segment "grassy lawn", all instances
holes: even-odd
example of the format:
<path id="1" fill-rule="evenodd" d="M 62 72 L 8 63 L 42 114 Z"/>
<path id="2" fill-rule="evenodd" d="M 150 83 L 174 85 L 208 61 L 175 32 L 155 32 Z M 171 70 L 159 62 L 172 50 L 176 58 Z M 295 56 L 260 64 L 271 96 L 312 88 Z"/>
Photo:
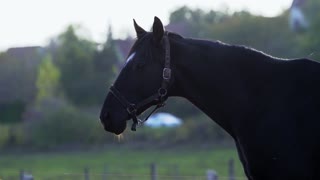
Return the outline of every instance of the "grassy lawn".
<path id="1" fill-rule="evenodd" d="M 236 175 L 240 179 L 244 179 L 243 171 L 237 156 L 237 152 L 233 149 L 216 148 L 198 148 L 194 147 L 182 148 L 153 148 L 149 149 L 141 148 L 133 148 L 121 146 L 117 147 L 106 148 L 102 151 L 78 152 L 49 153 L 23 154 L 9 154 L 0 156 L 0 179 L 5 180 L 18 179 L 19 174 L 19 170 L 23 169 L 32 173 L 36 180 L 43 179 L 60 179 L 62 180 L 85 179 L 83 174 L 85 166 L 89 168 L 89 173 L 90 179 L 97 179 L 102 180 L 105 175 L 108 180 L 118 179 L 143 180 L 143 179 L 150 180 L 150 164 L 155 163 L 157 168 L 158 180 L 166 179 L 170 180 L 181 179 L 205 179 L 205 174 L 208 169 L 214 169 L 218 174 L 221 179 L 225 179 L 228 175 L 228 162 L 232 157 L 235 161 L 235 171 Z"/>

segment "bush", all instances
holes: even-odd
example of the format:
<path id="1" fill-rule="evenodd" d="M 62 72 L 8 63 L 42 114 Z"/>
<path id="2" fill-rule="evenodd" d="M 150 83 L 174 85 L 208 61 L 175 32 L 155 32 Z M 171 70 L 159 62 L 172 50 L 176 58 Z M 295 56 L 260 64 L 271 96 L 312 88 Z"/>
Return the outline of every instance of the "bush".
<path id="1" fill-rule="evenodd" d="M 20 101 L 15 101 L 13 102 L 4 104 L 0 104 L 0 123 L 4 124 L 17 123 L 21 121 L 23 112 L 25 111 L 26 104 Z"/>
<path id="2" fill-rule="evenodd" d="M 232 142 L 231 137 L 218 125 L 213 121 L 206 116 L 202 114 L 189 118 L 187 118 L 182 125 L 182 126 L 174 128 L 160 127 L 162 128 L 151 128 L 145 126 L 138 128 L 137 132 L 133 132 L 133 133 L 128 130 L 124 135 L 126 140 L 132 142 L 154 143 L 159 145 L 168 144 L 178 144 L 182 143 L 187 144 L 217 144 L 225 142 Z"/>
<path id="3" fill-rule="evenodd" d="M 186 137 L 189 139 L 195 141 L 210 142 L 219 143 L 223 141 L 227 141 L 231 140 L 231 139 L 230 135 L 225 132 L 221 127 L 212 120 L 206 116 L 202 114 L 194 117 L 192 117 L 186 120 L 185 125 L 186 130 L 183 131 L 188 131 L 189 137 Z"/>
<path id="4" fill-rule="evenodd" d="M 9 130 L 8 126 L 0 126 L 0 149 L 4 147 L 6 145 L 9 135 Z"/>
<path id="5" fill-rule="evenodd" d="M 20 146 L 24 144 L 25 143 L 25 139 L 23 127 L 22 128 L 21 124 L 11 124 L 9 125 L 1 125 L 0 128 L 0 149 L 1 149 Z"/>
<path id="6" fill-rule="evenodd" d="M 106 137 L 98 119 L 89 114 L 79 110 L 72 106 L 64 103 L 59 106 L 54 108 L 50 108 L 45 106 L 38 108 L 38 112 L 40 110 L 41 114 L 38 119 L 34 119 L 28 122 L 26 130 L 29 132 L 29 142 L 33 145 L 37 147 L 44 148 L 52 148 L 58 146 L 64 145 L 83 144 L 92 144 L 104 141 Z"/>

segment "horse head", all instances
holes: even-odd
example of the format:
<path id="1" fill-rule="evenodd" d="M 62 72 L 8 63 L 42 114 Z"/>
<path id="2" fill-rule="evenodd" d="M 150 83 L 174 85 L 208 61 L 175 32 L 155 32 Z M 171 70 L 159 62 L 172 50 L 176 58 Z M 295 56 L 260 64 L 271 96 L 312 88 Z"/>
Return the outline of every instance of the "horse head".
<path id="1" fill-rule="evenodd" d="M 153 105 L 161 106 L 168 96 L 167 90 L 171 80 L 170 57 L 170 50 L 168 37 L 164 29 L 162 22 L 156 16 L 154 20 L 152 32 L 147 32 L 134 21 L 134 27 L 137 35 L 137 39 L 130 51 L 125 64 L 116 80 L 112 86 L 105 100 L 100 114 L 100 118 L 105 130 L 117 134 L 121 134 L 126 128 L 127 121 L 133 119 L 134 123 L 131 130 L 135 130 L 135 127 L 138 123 L 137 116 Z"/>

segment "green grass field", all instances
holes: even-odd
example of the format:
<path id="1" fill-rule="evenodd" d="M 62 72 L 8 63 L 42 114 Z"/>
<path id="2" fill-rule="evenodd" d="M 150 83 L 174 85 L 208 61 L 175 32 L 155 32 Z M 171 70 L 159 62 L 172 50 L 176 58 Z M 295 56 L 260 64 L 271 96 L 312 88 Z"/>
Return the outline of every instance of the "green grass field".
<path id="1" fill-rule="evenodd" d="M 234 149 L 226 148 L 199 148 L 195 147 L 179 148 L 153 148 L 149 149 L 141 148 L 132 148 L 121 146 L 118 147 L 106 148 L 102 151 L 78 152 L 49 153 L 17 154 L 9 154 L 0 156 L 0 179 L 5 180 L 18 179 L 21 168 L 32 173 L 36 180 L 55 179 L 63 180 L 84 179 L 84 168 L 88 166 L 90 179 L 94 179 L 102 180 L 104 177 L 109 180 L 117 179 L 144 180 L 150 180 L 150 164 L 155 163 L 157 168 L 158 180 L 166 179 L 170 180 L 183 179 L 188 179 L 192 180 L 199 179 L 205 179 L 205 174 L 208 169 L 214 169 L 222 180 L 228 176 L 228 162 L 232 157 L 235 161 L 235 172 L 238 179 L 245 179 L 241 165 L 238 159 L 237 153 Z"/>

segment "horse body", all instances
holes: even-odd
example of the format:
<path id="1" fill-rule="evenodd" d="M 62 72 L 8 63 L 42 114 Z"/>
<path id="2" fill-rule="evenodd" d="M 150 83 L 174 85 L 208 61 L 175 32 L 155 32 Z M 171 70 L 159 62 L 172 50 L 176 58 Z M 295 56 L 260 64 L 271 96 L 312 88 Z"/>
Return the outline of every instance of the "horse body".
<path id="1" fill-rule="evenodd" d="M 245 168 L 247 176 L 252 179 L 317 179 L 316 175 L 320 172 L 316 161 L 320 161 L 318 154 L 319 150 L 320 122 L 320 63 L 304 59 L 290 60 L 278 59 L 257 51 L 243 47 L 226 45 L 218 42 L 211 42 L 178 38 L 171 41 L 172 49 L 177 48 L 176 54 L 172 54 L 175 60 L 174 67 L 176 89 L 173 90 L 174 95 L 186 97 L 228 132 L 235 140 L 241 160 Z"/>
<path id="2" fill-rule="evenodd" d="M 320 63 L 305 59 L 288 60 L 276 58 L 250 48 L 225 44 L 217 41 L 211 41 L 188 39 L 172 33 L 165 35 L 162 23 L 159 19 L 155 18 L 152 33 L 144 30 L 135 23 L 135 28 L 138 38 L 130 53 L 129 60 L 122 70 L 115 83 L 113 89 L 116 93 L 108 94 L 101 112 L 100 118 L 106 130 L 118 134 L 122 133 L 126 127 L 126 121 L 136 116 L 152 105 L 161 102 L 170 96 L 180 96 L 186 98 L 216 122 L 232 136 L 236 144 L 240 159 L 244 167 L 244 171 L 250 180 L 320 179 L 320 154 Z M 171 52 L 171 65 L 166 67 L 168 47 L 163 47 L 163 37 L 169 41 Z M 166 69 L 172 77 L 168 79 L 161 72 Z M 164 83 L 168 88 L 161 94 L 160 90 Z M 156 93 L 155 99 L 153 94 L 159 90 L 161 98 L 160 102 Z M 143 104 L 142 108 L 137 108 L 141 102 L 148 102 Z"/>

